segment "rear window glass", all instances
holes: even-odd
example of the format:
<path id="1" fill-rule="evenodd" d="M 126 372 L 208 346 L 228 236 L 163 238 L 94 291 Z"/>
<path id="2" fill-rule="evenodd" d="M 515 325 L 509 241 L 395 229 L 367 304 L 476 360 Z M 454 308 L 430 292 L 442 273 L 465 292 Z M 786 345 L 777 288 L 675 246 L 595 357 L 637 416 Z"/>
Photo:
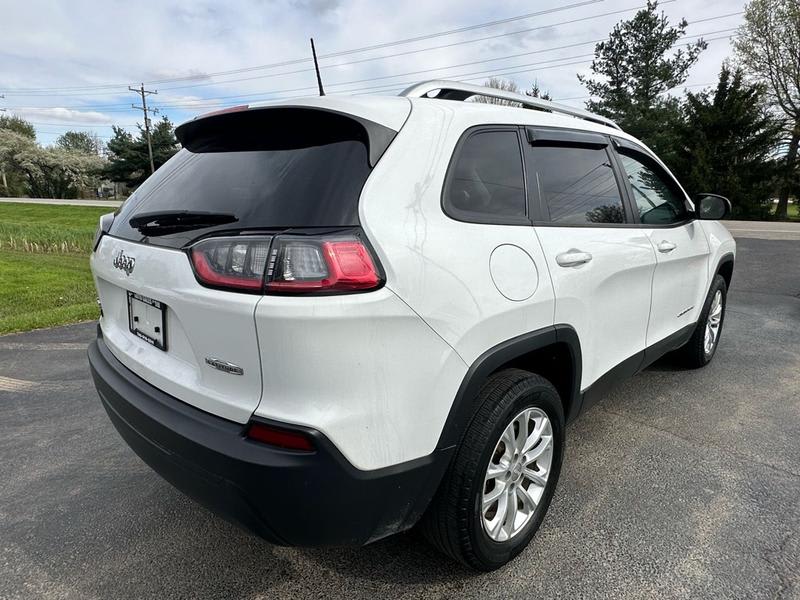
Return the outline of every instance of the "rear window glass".
<path id="1" fill-rule="evenodd" d="M 210 134 L 196 137 L 188 144 L 194 151 L 184 148 L 141 186 L 123 207 L 113 224 L 111 235 L 161 245 L 179 247 L 211 231 L 274 228 L 330 226 L 352 226 L 358 224 L 358 198 L 370 171 L 367 136 L 359 124 L 337 115 L 317 116 L 312 122 L 295 120 L 289 126 L 262 115 L 252 116 L 242 112 L 237 118 L 236 126 L 210 127 Z M 229 223 L 163 235 L 144 236 L 141 231 L 130 225 L 130 220 L 137 216 L 172 211 L 231 214 L 236 220 Z"/>

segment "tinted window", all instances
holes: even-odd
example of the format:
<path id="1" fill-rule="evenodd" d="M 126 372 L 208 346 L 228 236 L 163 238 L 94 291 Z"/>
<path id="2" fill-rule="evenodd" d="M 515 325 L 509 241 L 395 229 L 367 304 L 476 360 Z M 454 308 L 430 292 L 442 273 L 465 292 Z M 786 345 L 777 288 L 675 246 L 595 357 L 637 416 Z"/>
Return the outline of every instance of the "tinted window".
<path id="1" fill-rule="evenodd" d="M 666 174 L 660 175 L 655 165 L 651 166 L 640 160 L 629 155 L 621 154 L 620 158 L 630 183 L 641 222 L 645 224 L 666 224 L 683 221 L 687 218 L 687 211 L 683 197 L 674 184 L 670 184 Z"/>
<path id="2" fill-rule="evenodd" d="M 517 131 L 480 131 L 469 136 L 460 148 L 454 164 L 450 171 L 445 191 L 445 206 L 458 217 L 464 217 L 470 220 L 481 220 L 482 214 L 495 220 L 505 217 L 526 217 L 526 201 L 522 161 Z"/>
<path id="3" fill-rule="evenodd" d="M 245 133 L 230 129 L 224 134 L 216 133 L 204 141 L 200 151 L 182 150 L 162 167 L 135 192 L 115 219 L 111 231 L 112 235 L 153 244 L 178 247 L 212 231 L 271 228 L 330 226 L 350 226 L 358 224 L 358 201 L 362 187 L 370 173 L 367 142 L 360 126 L 342 125 L 336 119 L 328 120 L 319 134 L 315 134 L 315 126 L 294 121 L 296 134 L 284 126 L 278 127 L 261 116 L 254 122 L 247 115 L 241 118 L 249 127 Z M 153 233 L 148 237 L 130 225 L 130 219 L 137 216 L 170 211 L 184 211 L 233 215 L 233 222 L 163 235 Z"/>
<path id="4" fill-rule="evenodd" d="M 565 224 L 610 223 L 623 223 L 625 219 L 623 203 L 610 160 L 605 149 L 573 147 L 535 146 L 531 148 L 532 167 L 537 179 L 530 185 L 538 185 L 538 190 L 544 206 L 549 212 L 551 222 Z"/>

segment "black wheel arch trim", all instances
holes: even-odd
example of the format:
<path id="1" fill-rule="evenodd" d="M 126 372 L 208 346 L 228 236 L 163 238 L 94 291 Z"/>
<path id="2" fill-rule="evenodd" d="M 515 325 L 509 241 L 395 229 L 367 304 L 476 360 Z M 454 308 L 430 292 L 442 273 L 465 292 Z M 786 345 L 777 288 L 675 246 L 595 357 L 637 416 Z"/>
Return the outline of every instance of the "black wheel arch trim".
<path id="1" fill-rule="evenodd" d="M 569 398 L 562 398 L 565 410 L 565 417 L 568 422 L 574 420 L 580 411 L 581 399 L 580 387 L 582 372 L 582 358 L 580 342 L 576 331 L 570 325 L 558 324 L 523 334 L 500 343 L 484 352 L 472 363 L 462 381 L 454 400 L 442 431 L 437 448 L 445 448 L 457 446 L 478 408 L 477 402 L 480 390 L 490 375 L 512 361 L 532 352 L 560 344 L 565 345 L 570 355 L 572 376 Z"/>
<path id="2" fill-rule="evenodd" d="M 735 265 L 735 255 L 731 252 L 727 252 L 721 256 L 717 263 L 714 271 L 714 275 L 720 274 L 722 267 L 727 264 L 731 264 L 731 277 L 732 279 L 733 269 Z M 726 282 L 729 288 L 730 286 L 730 280 L 726 281 Z M 713 278 L 712 276 L 712 282 L 710 282 L 709 287 L 713 282 Z"/>

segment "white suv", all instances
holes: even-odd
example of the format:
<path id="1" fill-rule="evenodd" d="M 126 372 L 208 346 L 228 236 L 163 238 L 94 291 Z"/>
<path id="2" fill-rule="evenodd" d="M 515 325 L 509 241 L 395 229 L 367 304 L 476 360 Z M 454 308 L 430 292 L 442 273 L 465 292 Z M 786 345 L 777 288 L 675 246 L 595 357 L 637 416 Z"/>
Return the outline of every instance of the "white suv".
<path id="1" fill-rule="evenodd" d="M 675 349 L 695 368 L 710 362 L 718 345 L 736 245 L 719 220 L 729 208 L 723 197 L 703 195 L 695 208 L 677 181 L 651 151 L 603 117 L 519 95 L 454 82 L 434 81 L 410 87 L 399 97 L 319 97 L 233 109 L 199 117 L 176 129 L 184 148 L 136 191 L 116 214 L 103 217 L 91 263 L 102 308 L 97 338 L 88 351 L 96 387 L 112 422 L 135 452 L 171 483 L 215 511 L 279 545 L 364 544 L 418 524 L 439 549 L 476 569 L 489 570 L 505 564 L 525 547 L 541 523 L 559 478 L 567 424 L 615 383 Z M 477 94 L 514 101 L 518 107 L 464 102 Z"/>

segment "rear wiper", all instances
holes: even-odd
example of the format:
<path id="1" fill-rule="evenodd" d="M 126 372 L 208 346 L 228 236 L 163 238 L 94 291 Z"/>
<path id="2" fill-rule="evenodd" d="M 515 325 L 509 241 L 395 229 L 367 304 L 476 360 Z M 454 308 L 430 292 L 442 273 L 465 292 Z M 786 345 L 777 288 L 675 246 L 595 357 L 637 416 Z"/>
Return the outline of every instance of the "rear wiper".
<path id="1" fill-rule="evenodd" d="M 137 215 L 129 220 L 130 225 L 144 235 L 153 236 L 164 235 L 235 222 L 239 220 L 234 214 L 181 210 L 179 211 L 167 211 L 144 213 Z"/>

